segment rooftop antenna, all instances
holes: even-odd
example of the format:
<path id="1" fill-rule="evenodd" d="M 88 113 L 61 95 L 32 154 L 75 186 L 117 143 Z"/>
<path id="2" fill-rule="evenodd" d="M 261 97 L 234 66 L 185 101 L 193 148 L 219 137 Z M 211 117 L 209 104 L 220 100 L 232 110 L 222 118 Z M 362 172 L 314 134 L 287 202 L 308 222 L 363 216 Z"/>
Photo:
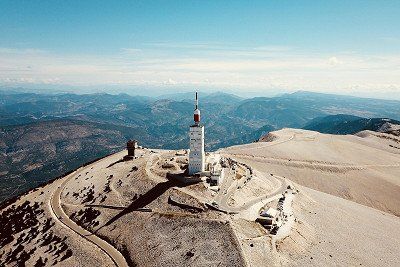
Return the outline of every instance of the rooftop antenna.
<path id="1" fill-rule="evenodd" d="M 196 90 L 195 101 L 195 109 L 198 109 L 198 93 Z"/>

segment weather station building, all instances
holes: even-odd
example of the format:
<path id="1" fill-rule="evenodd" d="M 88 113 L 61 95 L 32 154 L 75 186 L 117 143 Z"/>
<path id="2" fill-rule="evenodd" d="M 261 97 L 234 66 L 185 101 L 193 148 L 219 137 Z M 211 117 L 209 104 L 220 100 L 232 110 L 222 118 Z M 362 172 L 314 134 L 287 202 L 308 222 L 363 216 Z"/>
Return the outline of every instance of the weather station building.
<path id="1" fill-rule="evenodd" d="M 198 108 L 198 93 L 196 92 L 195 102 L 194 119 L 194 124 L 190 126 L 189 135 L 190 140 L 189 161 L 188 174 L 191 175 L 198 173 L 204 172 L 205 168 L 205 162 L 204 139 L 204 126 L 200 124 L 200 111 Z"/>

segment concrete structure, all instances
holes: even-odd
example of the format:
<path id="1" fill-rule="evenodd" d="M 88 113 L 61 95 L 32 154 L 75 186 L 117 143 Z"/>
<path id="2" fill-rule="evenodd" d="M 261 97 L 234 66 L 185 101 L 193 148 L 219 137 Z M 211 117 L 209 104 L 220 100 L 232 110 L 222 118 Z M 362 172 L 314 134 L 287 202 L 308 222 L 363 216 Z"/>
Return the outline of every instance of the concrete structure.
<path id="1" fill-rule="evenodd" d="M 135 150 L 137 147 L 137 141 L 135 140 L 129 140 L 127 143 L 128 156 L 130 157 L 134 157 L 135 155 Z"/>
<path id="2" fill-rule="evenodd" d="M 279 211 L 273 208 L 270 207 L 266 210 L 262 211 L 256 220 L 258 222 L 264 226 L 270 233 L 275 235 L 278 228 L 279 227 L 278 222 L 280 224 L 283 222 L 279 221 Z"/>
<path id="3" fill-rule="evenodd" d="M 268 217 L 273 218 L 277 217 L 278 213 L 279 212 L 275 209 L 270 207 L 271 208 L 267 208 L 269 209 L 262 211 L 264 212 L 261 212 L 260 216 L 264 217 Z"/>
<path id="4" fill-rule="evenodd" d="M 212 186 L 219 185 L 223 181 L 225 173 L 225 169 L 220 166 L 222 165 L 218 164 L 213 164 L 215 165 L 211 165 L 210 170 L 210 185 Z"/>
<path id="5" fill-rule="evenodd" d="M 200 111 L 198 108 L 198 97 L 196 92 L 195 106 L 194 115 L 194 125 L 190 126 L 189 136 L 190 140 L 189 163 L 189 169 L 188 167 L 189 176 L 199 172 L 203 172 L 205 168 L 205 163 L 204 140 L 204 126 L 200 124 Z"/>

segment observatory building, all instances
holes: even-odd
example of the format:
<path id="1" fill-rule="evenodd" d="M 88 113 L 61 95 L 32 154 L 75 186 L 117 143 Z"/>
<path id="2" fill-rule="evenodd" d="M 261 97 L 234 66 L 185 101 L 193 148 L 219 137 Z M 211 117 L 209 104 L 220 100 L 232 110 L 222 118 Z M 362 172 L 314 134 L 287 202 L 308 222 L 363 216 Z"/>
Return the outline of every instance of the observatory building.
<path id="1" fill-rule="evenodd" d="M 198 95 L 196 91 L 195 103 L 194 118 L 194 124 L 190 127 L 189 136 L 190 140 L 189 163 L 189 176 L 199 172 L 203 172 L 205 167 L 205 163 L 204 140 L 204 126 L 200 124 L 200 111 L 198 108 Z"/>

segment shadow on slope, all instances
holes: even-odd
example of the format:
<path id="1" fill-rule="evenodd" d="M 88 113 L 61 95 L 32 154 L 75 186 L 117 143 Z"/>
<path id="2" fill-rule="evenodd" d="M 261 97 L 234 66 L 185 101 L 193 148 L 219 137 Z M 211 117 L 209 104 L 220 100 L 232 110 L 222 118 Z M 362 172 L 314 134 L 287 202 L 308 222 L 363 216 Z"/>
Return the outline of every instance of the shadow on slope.
<path id="1" fill-rule="evenodd" d="M 169 189 L 176 186 L 179 187 L 184 187 L 188 185 L 175 180 L 170 179 L 167 181 L 159 183 L 144 194 L 140 196 L 133 202 L 128 206 L 98 229 L 95 231 L 99 231 L 102 228 L 106 226 L 110 225 L 122 217 L 134 211 L 140 210 L 140 209 L 144 208 L 155 200 L 163 194 Z"/>

